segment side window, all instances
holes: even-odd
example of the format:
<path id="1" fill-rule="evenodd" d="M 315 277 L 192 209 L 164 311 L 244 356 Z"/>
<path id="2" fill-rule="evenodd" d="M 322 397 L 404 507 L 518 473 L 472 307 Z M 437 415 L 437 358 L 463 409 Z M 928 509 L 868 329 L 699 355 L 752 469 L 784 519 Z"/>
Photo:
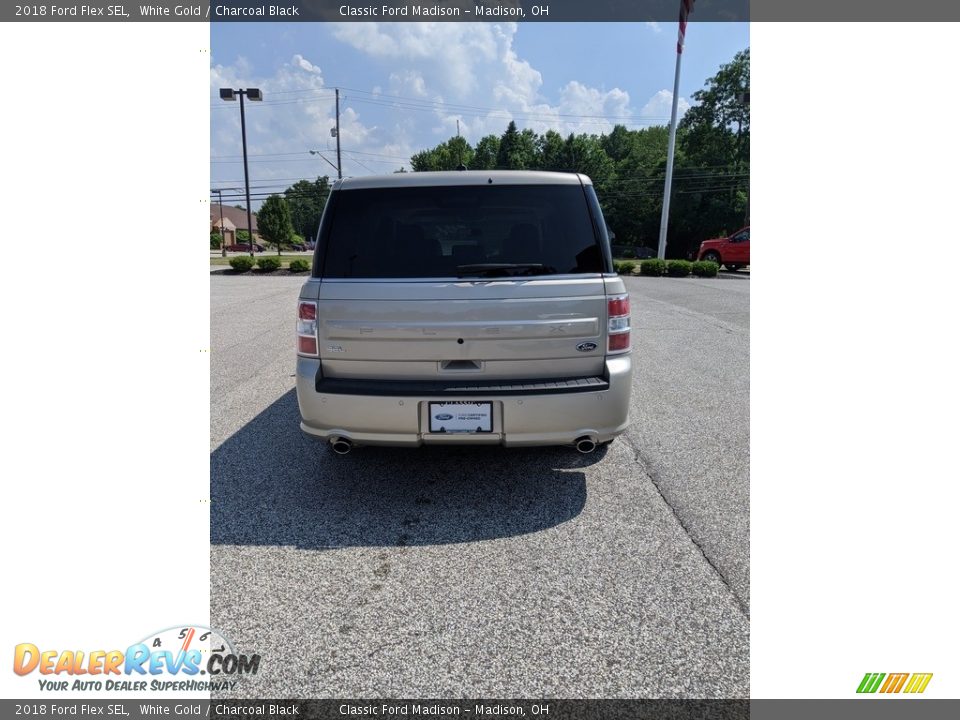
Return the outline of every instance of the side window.
<path id="1" fill-rule="evenodd" d="M 742 242 L 749 241 L 750 237 L 750 230 L 744 230 L 734 235 L 731 239 L 734 242 Z"/>

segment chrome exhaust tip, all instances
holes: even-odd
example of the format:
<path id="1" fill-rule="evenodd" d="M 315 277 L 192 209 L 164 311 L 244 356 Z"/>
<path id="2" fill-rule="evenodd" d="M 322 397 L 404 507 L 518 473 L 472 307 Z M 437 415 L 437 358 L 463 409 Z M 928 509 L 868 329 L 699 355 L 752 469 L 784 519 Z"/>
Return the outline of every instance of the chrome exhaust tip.
<path id="1" fill-rule="evenodd" d="M 593 452 L 597 447 L 595 442 L 589 436 L 584 436 L 577 439 L 575 442 L 576 449 L 582 454 L 588 454 Z"/>
<path id="2" fill-rule="evenodd" d="M 352 442 L 349 439 L 341 437 L 332 438 L 331 444 L 332 450 L 339 455 L 346 455 L 352 450 L 353 446 Z"/>

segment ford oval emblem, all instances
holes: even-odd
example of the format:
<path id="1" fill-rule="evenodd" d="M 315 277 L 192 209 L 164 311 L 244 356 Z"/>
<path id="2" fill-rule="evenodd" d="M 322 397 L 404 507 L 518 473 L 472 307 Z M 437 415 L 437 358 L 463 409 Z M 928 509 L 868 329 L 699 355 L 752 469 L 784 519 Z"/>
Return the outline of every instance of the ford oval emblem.
<path id="1" fill-rule="evenodd" d="M 581 352 L 591 352 L 597 348 L 597 344 L 592 342 L 584 342 L 577 345 L 577 350 Z"/>
<path id="2" fill-rule="evenodd" d="M 434 416 L 436 420 L 445 421 L 453 419 L 453 415 L 446 413 L 442 413 Z"/>

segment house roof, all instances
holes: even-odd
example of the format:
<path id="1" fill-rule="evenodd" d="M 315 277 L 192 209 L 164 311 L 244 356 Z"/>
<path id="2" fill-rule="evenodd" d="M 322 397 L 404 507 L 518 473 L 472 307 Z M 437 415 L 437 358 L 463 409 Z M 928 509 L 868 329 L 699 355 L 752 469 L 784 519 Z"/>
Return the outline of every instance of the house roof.
<path id="1" fill-rule="evenodd" d="M 226 205 L 222 206 L 225 225 L 228 220 L 239 230 L 247 230 L 247 217 L 246 210 Z M 216 203 L 211 203 L 210 219 L 212 225 L 219 225 L 220 217 L 220 205 Z M 256 213 L 251 213 L 251 219 L 253 233 L 258 231 L 257 218 Z"/>
<path id="2" fill-rule="evenodd" d="M 222 224 L 222 229 L 230 231 L 236 230 L 236 226 L 228 217 L 224 216 Z M 214 215 L 212 219 L 212 223 L 213 227 L 220 228 L 221 224 L 219 216 L 219 209 Z"/>

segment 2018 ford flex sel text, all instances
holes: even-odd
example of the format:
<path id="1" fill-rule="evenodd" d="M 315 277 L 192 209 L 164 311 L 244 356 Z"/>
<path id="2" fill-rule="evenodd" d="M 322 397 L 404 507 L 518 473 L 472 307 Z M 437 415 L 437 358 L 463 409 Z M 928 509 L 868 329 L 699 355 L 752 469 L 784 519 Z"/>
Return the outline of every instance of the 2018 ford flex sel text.
<path id="1" fill-rule="evenodd" d="M 318 231 L 312 274 L 300 292 L 297 325 L 297 394 L 304 432 L 328 440 L 336 452 L 347 453 L 354 445 L 499 444 L 508 446 L 571 445 L 586 453 L 621 434 L 627 426 L 631 383 L 629 299 L 622 281 L 613 271 L 605 223 L 590 178 L 576 174 L 506 171 L 461 171 L 350 178 L 334 183 Z"/>

